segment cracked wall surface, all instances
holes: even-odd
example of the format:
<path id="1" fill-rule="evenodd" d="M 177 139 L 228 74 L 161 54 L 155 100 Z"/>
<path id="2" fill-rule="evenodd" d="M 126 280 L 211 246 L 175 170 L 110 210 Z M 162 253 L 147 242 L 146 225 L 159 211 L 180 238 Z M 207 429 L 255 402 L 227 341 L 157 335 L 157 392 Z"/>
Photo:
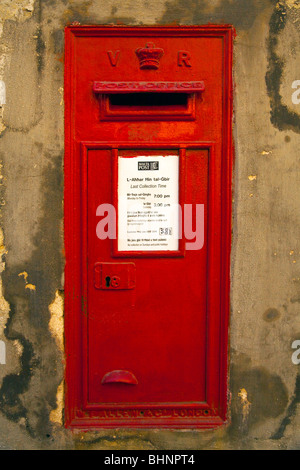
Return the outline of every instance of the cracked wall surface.
<path id="1" fill-rule="evenodd" d="M 0 431 L 0 449 L 300 449 L 300 365 L 292 361 L 293 342 L 300 339 L 299 309 L 300 305 L 300 154 L 300 108 L 293 84 L 300 79 L 300 2 L 296 0 L 122 0 L 2 0 L 0 6 L 0 285 Z M 232 233 L 229 398 L 230 423 L 216 430 L 200 431 L 144 430 L 105 430 L 74 434 L 63 427 L 64 405 L 64 357 L 63 300 L 64 278 L 63 206 L 64 104 L 63 100 L 64 26 L 75 21 L 85 24 L 120 24 L 147 25 L 227 23 L 235 26 L 234 61 L 234 142 L 235 146 L 233 216 Z"/>

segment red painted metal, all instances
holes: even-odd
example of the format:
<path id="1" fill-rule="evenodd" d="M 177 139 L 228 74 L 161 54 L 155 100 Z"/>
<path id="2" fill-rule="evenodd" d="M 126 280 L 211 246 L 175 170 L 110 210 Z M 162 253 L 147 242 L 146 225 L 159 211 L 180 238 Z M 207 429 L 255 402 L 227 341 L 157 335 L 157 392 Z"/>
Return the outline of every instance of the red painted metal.
<path id="1" fill-rule="evenodd" d="M 227 391 L 230 242 L 231 231 L 232 111 L 232 26 L 156 27 L 73 26 L 66 28 L 65 106 L 65 245 L 66 257 L 65 280 L 66 381 L 66 426 L 83 429 L 94 427 L 124 427 L 205 428 L 222 425 L 227 420 Z M 200 250 L 187 250 L 187 239 L 181 238 L 178 251 L 134 252 L 119 252 L 116 240 L 96 238 L 97 208 L 101 203 L 118 205 L 118 157 L 178 155 L 179 163 L 179 204 L 205 204 L 205 243 Z M 189 90 L 186 104 L 173 103 L 131 107 L 129 103 L 114 107 L 108 102 L 111 90 L 121 92 L 118 83 L 147 83 L 205 83 L 205 91 Z M 164 52 L 155 68 L 141 68 L 135 51 L 152 42 Z M 110 370 L 109 380 L 125 380 L 129 371 L 139 380 L 133 388 L 119 382 L 102 384 Z M 164 87 L 154 86 L 153 94 L 165 93 Z M 108 91 L 98 84 L 113 83 Z"/>

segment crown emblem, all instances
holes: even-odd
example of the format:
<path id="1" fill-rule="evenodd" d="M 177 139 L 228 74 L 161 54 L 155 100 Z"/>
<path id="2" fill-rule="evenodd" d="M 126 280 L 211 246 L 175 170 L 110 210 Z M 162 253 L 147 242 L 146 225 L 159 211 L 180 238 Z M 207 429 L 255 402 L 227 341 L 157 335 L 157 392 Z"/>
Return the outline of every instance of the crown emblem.
<path id="1" fill-rule="evenodd" d="M 139 60 L 140 65 L 140 69 L 158 69 L 159 65 L 159 62 L 164 53 L 163 49 L 159 48 L 155 48 L 155 46 L 152 42 L 148 42 L 144 48 L 138 48 L 135 52 Z"/>

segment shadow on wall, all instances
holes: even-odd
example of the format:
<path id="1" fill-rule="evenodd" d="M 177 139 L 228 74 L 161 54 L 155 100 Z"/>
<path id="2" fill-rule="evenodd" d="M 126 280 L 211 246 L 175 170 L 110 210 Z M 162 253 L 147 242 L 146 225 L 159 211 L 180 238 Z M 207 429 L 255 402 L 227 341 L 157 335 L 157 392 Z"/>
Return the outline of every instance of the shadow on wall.
<path id="1" fill-rule="evenodd" d="M 250 429 L 270 418 L 276 418 L 283 414 L 287 408 L 289 399 L 287 390 L 279 375 L 272 374 L 263 367 L 251 367 L 251 359 L 247 356 L 241 353 L 235 360 L 231 367 L 230 388 L 233 397 L 231 405 L 231 424 L 228 431 L 232 437 L 245 436 L 249 433 Z"/>

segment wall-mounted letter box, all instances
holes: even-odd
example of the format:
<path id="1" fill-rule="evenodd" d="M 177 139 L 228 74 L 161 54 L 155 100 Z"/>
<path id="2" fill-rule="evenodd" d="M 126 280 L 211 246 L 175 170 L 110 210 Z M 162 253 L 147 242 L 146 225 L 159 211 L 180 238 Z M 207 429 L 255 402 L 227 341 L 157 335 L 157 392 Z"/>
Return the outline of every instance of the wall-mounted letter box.
<path id="1" fill-rule="evenodd" d="M 66 28 L 65 109 L 65 253 L 66 425 L 72 427 L 138 427 L 193 428 L 218 426 L 226 421 L 227 381 L 227 337 L 229 309 L 229 258 L 231 223 L 231 103 L 232 91 L 231 72 L 232 28 L 228 26 L 178 27 L 155 27 L 71 26 Z"/>

